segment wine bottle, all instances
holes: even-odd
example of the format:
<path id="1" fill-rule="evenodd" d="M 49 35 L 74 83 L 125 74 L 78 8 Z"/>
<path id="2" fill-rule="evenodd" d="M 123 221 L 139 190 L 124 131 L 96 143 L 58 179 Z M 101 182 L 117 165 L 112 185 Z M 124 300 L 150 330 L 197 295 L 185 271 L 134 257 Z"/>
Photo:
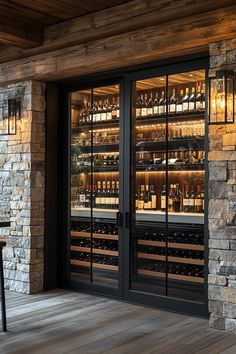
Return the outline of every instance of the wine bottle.
<path id="1" fill-rule="evenodd" d="M 149 185 L 146 185 L 144 197 L 143 209 L 147 210 L 151 210 L 152 208 L 151 199 L 149 193 Z"/>
<path id="2" fill-rule="evenodd" d="M 153 100 L 152 91 L 150 97 L 150 98 L 147 105 L 147 114 L 148 116 L 152 116 L 153 114 Z"/>
<path id="3" fill-rule="evenodd" d="M 163 188 L 161 194 L 161 211 L 164 212 L 166 211 L 166 185 L 163 185 Z"/>
<path id="4" fill-rule="evenodd" d="M 166 113 L 166 104 L 165 93 L 163 90 L 161 96 L 158 106 L 159 110 L 159 114 L 162 115 Z"/>
<path id="5" fill-rule="evenodd" d="M 173 199 L 174 189 L 174 185 L 172 184 L 171 183 L 168 197 L 168 211 L 171 212 L 173 211 Z"/>
<path id="6" fill-rule="evenodd" d="M 180 113 L 179 114 L 183 112 L 183 90 L 181 90 L 180 93 L 179 97 L 177 98 L 176 107 L 176 113 Z"/>
<path id="7" fill-rule="evenodd" d="M 152 210 L 156 210 L 157 208 L 157 201 L 156 194 L 155 190 L 154 185 L 150 185 L 150 192 L 149 192 L 151 203 L 151 208 Z"/>
<path id="8" fill-rule="evenodd" d="M 98 104 L 96 116 L 97 116 L 97 122 L 101 122 L 102 120 L 102 115 L 103 111 L 102 102 L 103 101 L 99 100 L 99 104 Z"/>
<path id="9" fill-rule="evenodd" d="M 202 186 L 198 185 L 196 187 L 195 202 L 194 200 L 195 208 L 195 212 L 198 213 L 202 213 L 203 211 L 203 200 L 201 191 L 201 187 Z"/>
<path id="10" fill-rule="evenodd" d="M 142 117 L 146 117 L 147 115 L 147 93 L 146 95 L 145 93 L 144 98 L 142 101 L 141 111 L 141 115 Z"/>
<path id="11" fill-rule="evenodd" d="M 158 115 L 159 113 L 159 105 L 158 96 L 158 92 L 156 92 L 155 101 L 154 99 L 153 106 L 153 113 L 154 115 Z"/>
<path id="12" fill-rule="evenodd" d="M 176 212 L 180 212 L 181 210 L 181 193 L 179 185 L 180 184 L 176 184 L 174 189 L 173 198 L 173 211 Z"/>
<path id="13" fill-rule="evenodd" d="M 173 92 L 171 97 L 169 101 L 169 113 L 174 114 L 176 113 L 176 107 L 177 101 L 175 93 L 175 89 L 173 89 Z"/>
<path id="14" fill-rule="evenodd" d="M 203 109 L 203 106 L 202 97 L 200 84 L 197 89 L 196 102 L 196 110 L 198 111 Z"/>
<path id="15" fill-rule="evenodd" d="M 117 97 L 116 112 L 116 116 L 118 120 L 120 117 L 120 98 L 118 95 Z"/>
<path id="16" fill-rule="evenodd" d="M 101 113 L 101 122 L 106 121 L 107 119 L 107 112 L 106 101 L 103 101 L 103 106 L 101 103 L 100 115 Z"/>
<path id="17" fill-rule="evenodd" d="M 142 104 L 141 97 L 138 97 L 136 103 L 136 118 L 140 118 L 141 116 L 141 106 Z"/>
<path id="18" fill-rule="evenodd" d="M 102 181 L 102 190 L 100 194 L 101 196 L 101 200 L 99 201 L 101 201 L 100 205 L 101 203 L 101 208 L 106 208 L 106 181 Z"/>
<path id="19" fill-rule="evenodd" d="M 115 97 L 113 97 L 112 102 L 111 114 L 112 120 L 118 119 L 117 118 L 117 109 L 115 101 Z"/>
<path id="20" fill-rule="evenodd" d="M 106 120 L 108 121 L 112 120 L 112 105 L 110 104 L 108 99 L 107 99 L 105 104 L 106 114 Z"/>
<path id="21" fill-rule="evenodd" d="M 191 187 L 191 190 L 189 200 L 189 212 L 194 213 L 195 211 L 195 189 L 193 184 Z"/>
<path id="22" fill-rule="evenodd" d="M 96 208 L 100 208 L 101 206 L 101 183 L 99 180 L 97 183 L 97 187 L 95 201 L 95 206 Z"/>
<path id="23" fill-rule="evenodd" d="M 183 98 L 183 112 L 188 112 L 189 110 L 189 89 L 187 86 L 186 90 L 185 95 Z"/>
<path id="24" fill-rule="evenodd" d="M 116 181 L 116 189 L 115 200 L 116 202 L 115 201 L 116 207 L 117 208 L 119 208 L 119 181 Z"/>
<path id="25" fill-rule="evenodd" d="M 105 200 L 106 208 L 110 209 L 111 207 L 111 198 L 110 181 L 107 181 L 106 191 Z"/>
<path id="26" fill-rule="evenodd" d="M 195 91 L 195 87 L 192 87 L 192 91 L 190 96 L 189 99 L 189 111 L 194 111 L 196 107 L 196 100 Z"/>
<path id="27" fill-rule="evenodd" d="M 79 190 L 78 199 L 77 197 L 78 202 L 78 206 L 80 207 L 84 207 L 85 205 L 85 194 L 84 187 L 82 186 L 80 186 Z"/>
<path id="28" fill-rule="evenodd" d="M 135 201 L 135 210 L 138 210 L 138 206 L 139 198 L 141 190 L 141 186 L 139 184 L 136 190 Z"/>
<path id="29" fill-rule="evenodd" d="M 91 192 L 90 187 L 92 186 L 87 185 L 86 191 L 85 194 L 85 206 L 86 208 L 90 208 L 91 206 Z"/>
<path id="30" fill-rule="evenodd" d="M 145 186 L 143 185 L 141 185 L 139 199 L 138 204 L 138 208 L 139 210 L 143 210 L 144 208 L 144 196 Z"/>
<path id="31" fill-rule="evenodd" d="M 183 206 L 183 210 L 184 212 L 188 212 L 190 211 L 189 208 L 189 203 L 190 193 L 190 189 L 189 185 L 185 185 L 184 188 Z"/>

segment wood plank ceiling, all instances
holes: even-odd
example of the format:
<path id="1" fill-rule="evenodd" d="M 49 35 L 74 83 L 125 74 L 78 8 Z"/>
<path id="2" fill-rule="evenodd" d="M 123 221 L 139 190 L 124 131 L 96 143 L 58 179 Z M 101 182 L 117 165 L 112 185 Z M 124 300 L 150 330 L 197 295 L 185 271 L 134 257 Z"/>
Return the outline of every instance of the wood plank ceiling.
<path id="1" fill-rule="evenodd" d="M 103 9 L 112 7 L 130 1 L 122 0 L 88 0 L 84 1 L 72 0 L 10 0 L 0 0 L 0 13 L 1 17 L 0 26 L 0 49 L 2 49 L 1 43 L 5 45 L 12 45 L 21 48 L 31 48 L 42 44 L 43 38 L 43 29 L 48 26 L 51 25 L 80 16 L 92 13 Z"/>

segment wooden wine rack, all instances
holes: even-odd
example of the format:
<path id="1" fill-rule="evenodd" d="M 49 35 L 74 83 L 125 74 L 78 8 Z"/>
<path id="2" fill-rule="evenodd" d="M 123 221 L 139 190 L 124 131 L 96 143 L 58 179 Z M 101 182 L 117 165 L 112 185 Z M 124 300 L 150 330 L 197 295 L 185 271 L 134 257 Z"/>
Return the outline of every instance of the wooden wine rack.
<path id="1" fill-rule="evenodd" d="M 97 239 L 112 240 L 118 241 L 118 235 L 100 234 L 93 233 L 92 236 L 93 239 Z M 76 238 L 90 238 L 91 236 L 91 234 L 86 232 L 71 231 L 71 237 Z"/>
<path id="2" fill-rule="evenodd" d="M 192 282 L 199 283 L 204 283 L 204 278 L 200 277 L 187 276 L 183 275 L 174 274 L 168 273 L 168 275 L 167 275 L 169 279 Z M 166 278 L 166 274 L 164 273 L 152 271 L 140 269 L 138 269 L 138 275 L 142 275 L 154 277 Z"/>
<path id="3" fill-rule="evenodd" d="M 118 257 L 118 251 L 107 250 L 95 248 L 92 248 L 92 253 L 104 255 L 113 256 Z M 91 253 L 91 248 L 85 247 L 76 246 L 72 246 L 70 247 L 71 251 L 75 251 L 87 253 Z"/>
<path id="4" fill-rule="evenodd" d="M 204 251 L 204 245 L 189 244 L 179 243 L 168 242 L 167 245 L 168 248 L 180 249 L 193 250 L 200 251 Z M 139 240 L 137 241 L 138 245 L 150 246 L 161 247 L 165 248 L 166 246 L 166 242 L 147 240 Z"/>
<path id="5" fill-rule="evenodd" d="M 168 256 L 167 259 L 168 262 L 182 263 L 187 264 L 199 265 L 203 266 L 204 264 L 204 260 L 195 259 L 189 258 L 176 257 Z M 162 255 L 151 254 L 145 253 L 138 253 L 138 258 L 154 260 L 166 261 L 166 257 Z"/>
<path id="6" fill-rule="evenodd" d="M 118 266 L 103 264 L 93 262 L 92 265 L 93 268 L 98 269 L 110 270 L 114 271 L 118 271 Z M 71 261 L 70 259 L 70 264 L 72 265 L 84 267 L 88 267 L 87 268 L 91 266 L 91 264 L 90 262 L 86 262 L 72 259 Z"/>

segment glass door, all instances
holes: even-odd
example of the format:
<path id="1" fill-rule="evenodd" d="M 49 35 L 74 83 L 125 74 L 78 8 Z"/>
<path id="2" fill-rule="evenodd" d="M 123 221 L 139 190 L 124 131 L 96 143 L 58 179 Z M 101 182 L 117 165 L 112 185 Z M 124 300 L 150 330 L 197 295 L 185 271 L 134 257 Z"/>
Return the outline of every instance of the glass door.
<path id="1" fill-rule="evenodd" d="M 120 230 L 116 220 L 119 220 L 119 206 L 120 198 L 119 187 L 120 177 L 119 170 L 120 122 L 120 110 L 119 106 L 120 92 L 120 86 L 118 84 L 71 92 L 71 207 L 70 262 L 71 280 L 89 287 L 103 287 L 115 290 L 119 288 L 119 239 Z"/>
<path id="2" fill-rule="evenodd" d="M 130 289 L 137 292 L 199 302 L 204 303 L 204 223 L 205 145 L 205 70 L 197 70 L 176 74 L 150 78 L 133 82 L 132 107 L 131 198 L 131 205 L 130 252 L 131 257 L 130 278 Z"/>

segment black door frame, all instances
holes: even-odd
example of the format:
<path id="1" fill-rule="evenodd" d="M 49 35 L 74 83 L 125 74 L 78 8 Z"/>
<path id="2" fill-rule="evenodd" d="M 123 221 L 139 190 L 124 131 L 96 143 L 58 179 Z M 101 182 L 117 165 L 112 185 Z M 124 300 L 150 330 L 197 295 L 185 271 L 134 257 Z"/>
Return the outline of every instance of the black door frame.
<path id="1" fill-rule="evenodd" d="M 208 129 L 207 121 L 208 113 L 208 104 L 206 100 L 205 123 L 205 172 L 205 187 L 204 238 L 205 242 L 204 249 L 204 271 L 205 276 L 204 289 L 204 303 L 175 298 L 168 296 L 149 294 L 139 291 L 130 289 L 131 263 L 131 257 L 130 224 L 125 227 L 124 234 L 124 257 L 129 267 L 129 271 L 124 273 L 124 299 L 131 302 L 160 308 L 197 316 L 208 317 L 208 307 L 207 303 L 208 299 L 207 292 L 208 288 L 207 284 L 208 266 L 208 210 L 207 206 L 208 194 Z M 197 60 L 179 63 L 174 65 L 168 65 L 162 67 L 140 70 L 125 75 L 125 91 L 126 95 L 125 108 L 125 117 L 129 117 L 127 119 L 125 133 L 125 151 L 129 152 L 129 157 L 125 162 L 126 179 L 129 178 L 129 183 L 126 183 L 124 193 L 127 197 L 125 200 L 124 213 L 131 216 L 131 153 L 132 149 L 131 145 L 132 133 L 132 114 L 131 110 L 132 94 L 132 88 L 133 82 L 150 78 L 171 75 L 183 72 L 202 69 L 205 70 L 206 76 L 206 87 L 208 88 L 207 76 L 208 68 L 208 58 L 199 61 Z M 206 99 L 208 96 L 208 91 L 206 91 Z"/>
<path id="2" fill-rule="evenodd" d="M 53 281 L 45 276 L 48 284 L 47 289 L 54 287 L 54 285 L 68 287 L 69 283 L 69 239 L 70 221 L 69 198 L 70 192 L 69 188 L 70 154 L 70 121 L 68 120 L 69 112 L 69 93 L 76 90 L 113 84 L 119 82 L 121 83 L 121 105 L 122 109 L 120 123 L 120 136 L 122 136 L 122 144 L 120 141 L 120 167 L 120 184 L 120 192 L 123 186 L 123 192 L 120 196 L 120 208 L 125 216 L 130 214 L 130 183 L 127 183 L 127 171 L 130 172 L 130 158 L 124 158 L 125 151 L 130 151 L 131 107 L 131 82 L 133 81 L 151 77 L 178 73 L 176 72 L 203 69 L 208 70 L 208 53 L 198 54 L 198 55 L 185 57 L 141 65 L 136 67 L 127 68 L 110 72 L 65 80 L 55 83 L 59 92 L 58 97 L 58 126 L 57 130 L 58 152 L 58 164 L 56 176 L 58 180 L 58 187 L 57 191 L 58 197 L 54 199 L 54 207 L 58 209 L 54 216 L 57 221 L 57 230 L 45 245 L 46 255 L 45 264 L 46 268 L 46 272 L 50 272 L 50 264 L 57 263 L 57 277 Z M 204 304 L 157 295 L 151 295 L 133 290 L 129 290 L 129 273 L 127 269 L 130 263 L 129 240 L 129 226 L 126 218 L 124 218 L 124 223 L 123 234 L 121 234 L 120 243 L 121 250 L 120 255 L 120 272 L 121 276 L 120 283 L 122 290 L 118 295 L 109 288 L 105 288 L 98 286 L 82 286 L 78 289 L 78 283 L 74 284 L 70 284 L 70 288 L 119 298 L 127 301 L 183 313 L 206 317 L 208 315 L 207 306 L 207 280 L 208 270 L 207 266 L 208 256 L 208 217 L 207 208 L 205 208 L 205 299 Z M 50 262 L 50 252 L 48 251 L 52 246 L 54 241 L 57 246 L 57 253 Z M 53 200 L 49 203 L 46 203 L 46 236 L 51 228 L 47 228 L 48 219 L 47 212 L 53 204 Z M 205 143 L 207 156 L 208 150 L 208 127 L 206 123 L 206 139 Z M 205 167 L 206 175 L 206 181 L 208 181 L 208 166 L 206 157 Z M 48 137 L 47 149 L 50 153 L 50 133 Z M 47 166 L 47 175 L 50 174 L 51 167 L 49 163 Z M 47 187 L 47 179 L 46 181 L 46 194 L 50 197 L 50 192 Z M 205 201 L 208 199 L 206 187 Z M 46 99 L 50 102 L 50 94 Z M 208 115 L 206 104 L 206 119 Z M 52 177 L 49 181 L 52 186 Z"/>

